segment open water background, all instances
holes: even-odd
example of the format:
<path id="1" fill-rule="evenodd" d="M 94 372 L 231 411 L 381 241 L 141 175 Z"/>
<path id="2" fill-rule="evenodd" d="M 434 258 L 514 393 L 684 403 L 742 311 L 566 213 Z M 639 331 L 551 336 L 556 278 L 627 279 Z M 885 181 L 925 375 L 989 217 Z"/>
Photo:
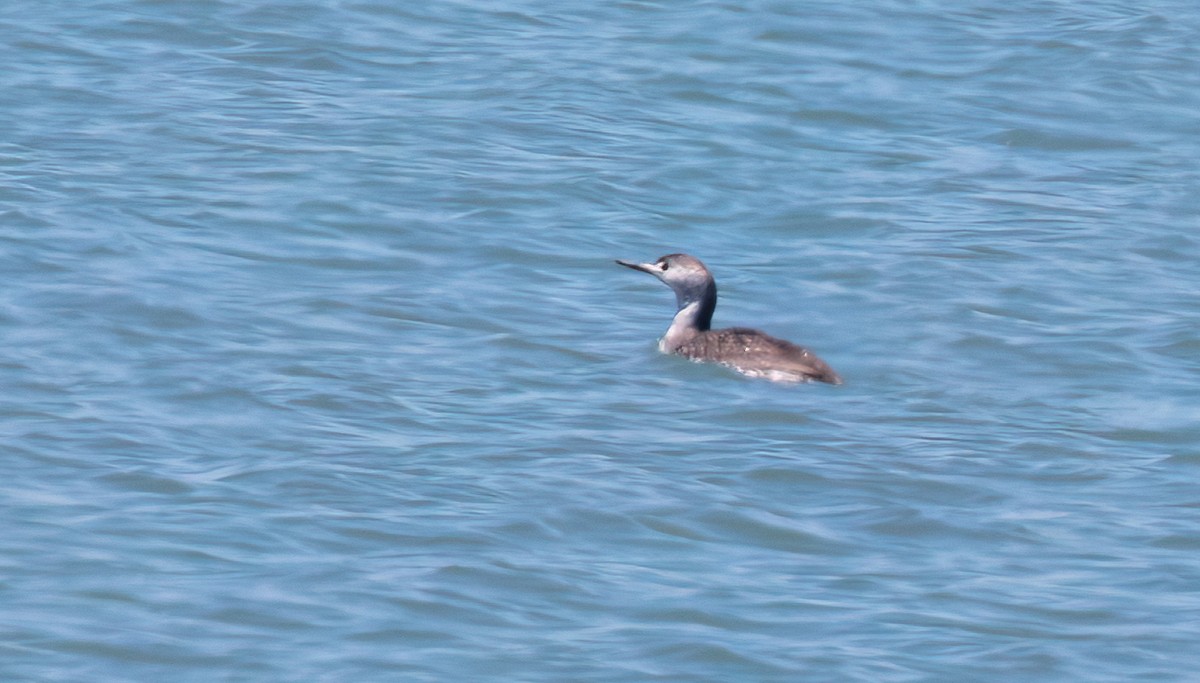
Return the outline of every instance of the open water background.
<path id="1" fill-rule="evenodd" d="M 68 2 L 9 1 L 0 5 L 0 676 L 5 681 L 1200 681 L 1200 6 L 1191 1 L 672 2 L 79 0 Z M 848 379 L 844 387 L 774 385 L 655 353 L 674 301 L 659 282 L 613 265 L 612 258 L 649 258 L 684 250 L 707 261 L 722 288 L 717 325 L 753 325 L 813 347 Z"/>

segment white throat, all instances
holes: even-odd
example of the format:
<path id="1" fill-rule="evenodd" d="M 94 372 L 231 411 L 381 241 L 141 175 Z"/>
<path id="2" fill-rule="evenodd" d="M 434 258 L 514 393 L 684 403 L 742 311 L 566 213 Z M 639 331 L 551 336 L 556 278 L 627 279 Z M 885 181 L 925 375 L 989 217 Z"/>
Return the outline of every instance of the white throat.
<path id="1" fill-rule="evenodd" d="M 700 309 L 700 302 L 696 301 L 689 304 L 678 310 L 673 319 L 671 324 L 666 333 L 659 341 L 659 349 L 664 353 L 672 353 L 699 333 L 697 319 Z"/>

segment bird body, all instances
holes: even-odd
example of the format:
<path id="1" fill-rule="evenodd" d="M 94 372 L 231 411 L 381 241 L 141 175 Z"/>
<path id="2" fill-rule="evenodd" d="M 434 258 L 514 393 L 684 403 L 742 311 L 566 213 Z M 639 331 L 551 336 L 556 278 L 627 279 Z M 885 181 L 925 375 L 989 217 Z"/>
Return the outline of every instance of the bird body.
<path id="1" fill-rule="evenodd" d="M 717 294 L 715 280 L 701 261 L 687 254 L 669 254 L 652 263 L 640 263 L 618 260 L 618 264 L 653 275 L 672 288 L 676 295 L 678 309 L 667 332 L 659 342 L 661 352 L 679 355 L 698 362 L 715 362 L 732 368 L 748 376 L 760 377 L 779 382 L 801 382 L 818 381 L 834 384 L 841 384 L 841 377 L 821 359 L 808 349 L 754 329 L 740 327 L 712 330 L 711 319 L 716 306 Z"/>

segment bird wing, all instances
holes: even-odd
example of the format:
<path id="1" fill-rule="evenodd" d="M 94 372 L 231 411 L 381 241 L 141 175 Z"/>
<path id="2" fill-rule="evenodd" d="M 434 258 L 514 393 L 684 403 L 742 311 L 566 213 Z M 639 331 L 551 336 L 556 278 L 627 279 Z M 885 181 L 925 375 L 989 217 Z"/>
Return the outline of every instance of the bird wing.
<path id="1" fill-rule="evenodd" d="M 730 328 L 703 332 L 679 348 L 677 353 L 696 360 L 709 360 L 725 364 L 746 373 L 755 374 L 780 373 L 794 375 L 800 380 L 814 380 L 837 384 L 841 384 L 841 379 L 833 369 L 809 349 L 750 328 Z"/>

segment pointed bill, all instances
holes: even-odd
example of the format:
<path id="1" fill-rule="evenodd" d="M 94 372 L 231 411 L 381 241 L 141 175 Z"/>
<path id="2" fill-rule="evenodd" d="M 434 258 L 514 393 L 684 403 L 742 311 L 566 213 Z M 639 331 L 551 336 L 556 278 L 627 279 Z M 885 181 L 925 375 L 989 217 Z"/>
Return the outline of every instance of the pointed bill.
<path id="1" fill-rule="evenodd" d="M 615 260 L 615 262 L 620 265 L 636 270 L 653 274 L 657 274 L 658 269 L 655 264 L 647 263 L 639 263 L 620 259 Z"/>

